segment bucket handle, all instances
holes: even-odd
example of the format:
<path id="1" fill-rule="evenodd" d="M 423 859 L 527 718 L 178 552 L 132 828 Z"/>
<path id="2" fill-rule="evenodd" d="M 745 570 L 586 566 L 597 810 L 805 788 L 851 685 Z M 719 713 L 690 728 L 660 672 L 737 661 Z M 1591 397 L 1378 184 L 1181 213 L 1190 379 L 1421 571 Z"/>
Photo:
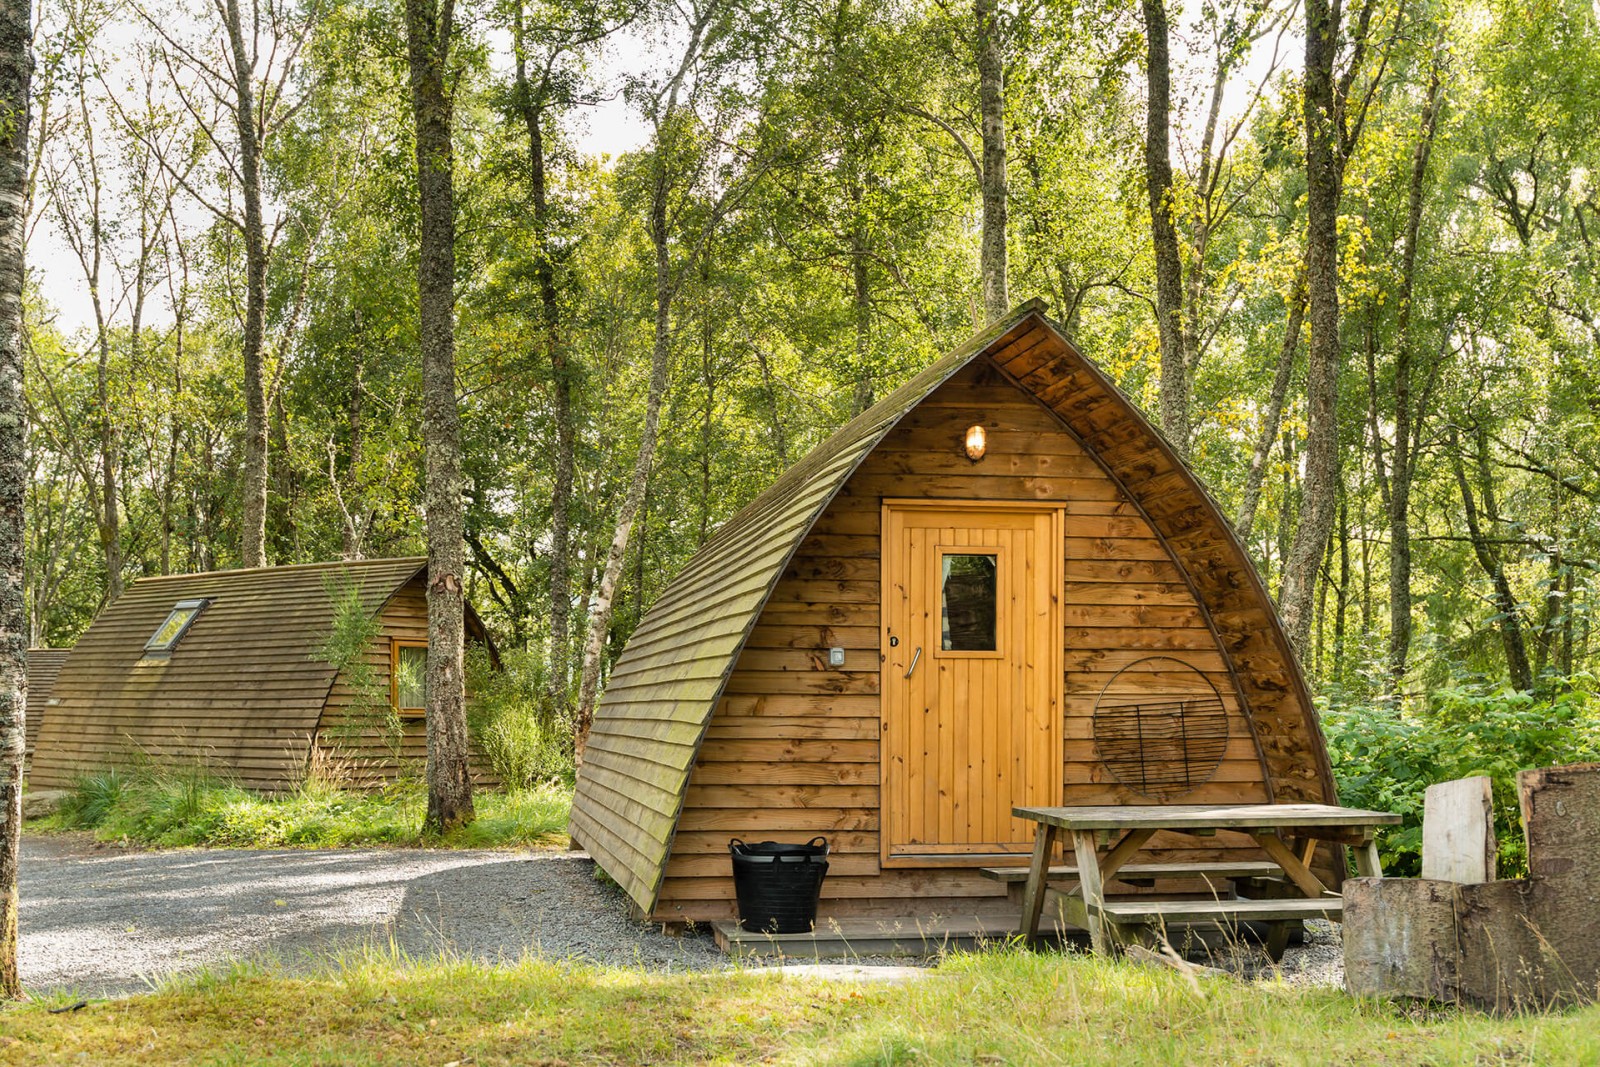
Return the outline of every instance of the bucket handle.
<path id="1" fill-rule="evenodd" d="M 729 844 L 730 852 L 734 850 L 736 846 L 740 848 L 747 847 L 745 842 L 741 839 L 735 837 L 730 839 Z"/>
<path id="2" fill-rule="evenodd" d="M 823 835 L 819 835 L 807 842 L 807 847 L 818 847 L 819 843 L 825 850 L 827 846 L 827 840 Z"/>

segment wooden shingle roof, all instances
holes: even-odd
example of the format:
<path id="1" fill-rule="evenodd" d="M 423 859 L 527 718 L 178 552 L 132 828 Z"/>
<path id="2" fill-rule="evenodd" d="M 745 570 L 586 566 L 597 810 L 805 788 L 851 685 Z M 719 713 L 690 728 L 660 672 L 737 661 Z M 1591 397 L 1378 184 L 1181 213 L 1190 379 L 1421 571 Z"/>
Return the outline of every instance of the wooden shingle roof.
<path id="1" fill-rule="evenodd" d="M 1256 570 L 1215 503 L 1130 400 L 1047 319 L 1036 300 L 1021 307 L 932 365 L 823 442 L 723 526 L 661 593 L 617 663 L 594 720 L 578 779 L 569 830 L 646 915 L 655 906 L 694 760 L 730 673 L 773 588 L 805 536 L 863 459 L 901 419 L 953 375 L 976 360 L 986 360 L 1054 415 L 1123 488 L 1177 557 L 1245 697 L 1275 799 L 1333 800 L 1335 788 L 1318 725 L 1301 674 Z"/>
<path id="2" fill-rule="evenodd" d="M 95 619 L 63 663 L 44 718 L 30 777 L 36 787 L 68 787 L 78 775 L 142 751 L 156 759 L 197 757 L 231 770 L 243 786 L 272 789 L 294 784 L 303 774 L 311 742 L 336 671 L 316 654 L 335 621 L 335 604 L 328 589 L 350 581 L 368 613 L 376 613 L 396 592 L 425 570 L 426 559 L 413 558 L 323 563 L 145 578 L 133 583 Z M 210 600 L 165 661 L 147 658 L 144 645 L 178 601 L 202 598 Z"/>
<path id="3" fill-rule="evenodd" d="M 28 648 L 27 653 L 27 692 L 25 712 L 25 757 L 31 758 L 55 681 L 70 649 Z"/>

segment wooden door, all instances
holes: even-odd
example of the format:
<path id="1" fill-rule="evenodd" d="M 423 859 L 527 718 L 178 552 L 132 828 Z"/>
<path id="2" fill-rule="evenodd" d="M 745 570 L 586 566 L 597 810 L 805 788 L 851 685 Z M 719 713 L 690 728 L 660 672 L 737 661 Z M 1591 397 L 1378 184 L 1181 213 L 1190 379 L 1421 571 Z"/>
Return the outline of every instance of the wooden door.
<path id="1" fill-rule="evenodd" d="M 1046 505 L 962 504 L 954 502 L 885 502 L 883 516 L 883 558 L 881 859 L 889 866 L 977 863 L 1032 851 L 1032 826 L 1010 816 L 1013 805 L 1057 805 L 1062 789 L 1062 632 L 1060 613 L 1063 537 L 1060 507 Z"/>

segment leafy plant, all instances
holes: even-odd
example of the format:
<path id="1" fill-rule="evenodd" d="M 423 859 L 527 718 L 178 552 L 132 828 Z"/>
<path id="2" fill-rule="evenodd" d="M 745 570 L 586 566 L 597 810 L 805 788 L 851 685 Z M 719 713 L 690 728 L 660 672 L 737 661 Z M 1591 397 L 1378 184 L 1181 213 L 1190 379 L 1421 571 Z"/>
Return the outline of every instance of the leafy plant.
<path id="1" fill-rule="evenodd" d="M 470 696 L 468 712 L 471 734 L 507 790 L 528 789 L 544 783 L 571 782 L 574 775 L 571 754 L 572 725 L 564 712 L 552 704 L 547 695 L 545 662 L 532 652 L 518 651 L 506 654 L 502 670 L 495 670 L 485 649 L 472 647 L 467 655 L 467 686 Z"/>
<path id="2" fill-rule="evenodd" d="M 336 847 L 379 844 L 404 845 L 417 844 L 427 794 L 420 783 L 408 780 L 374 791 L 343 790 L 324 780 L 293 792 L 271 796 L 254 793 L 212 775 L 200 767 L 162 768 L 146 766 L 130 771 L 107 771 L 82 778 L 61 810 L 36 828 L 92 830 L 101 840 L 122 840 L 160 847 Z M 571 791 L 562 785 L 551 784 L 513 792 L 480 794 L 478 820 L 444 839 L 429 838 L 429 845 L 468 847 L 527 846 L 559 841 L 568 816 Z"/>
<path id="3" fill-rule="evenodd" d="M 342 678 L 352 695 L 349 711 L 344 721 L 326 731 L 332 738 L 354 738 L 375 725 L 396 762 L 400 760 L 403 747 L 403 724 L 369 658 L 369 652 L 382 633 L 382 622 L 363 600 L 359 584 L 349 574 L 334 572 L 324 577 L 324 590 L 335 608 L 330 630 L 312 654 L 312 659 L 329 663 Z"/>
<path id="4" fill-rule="evenodd" d="M 1516 774 L 1522 769 L 1600 759 L 1600 717 L 1589 693 L 1576 689 L 1543 698 L 1483 685 L 1463 684 L 1434 690 L 1420 707 L 1400 707 L 1389 701 L 1333 706 L 1324 711 L 1323 722 L 1343 804 L 1399 812 L 1406 821 L 1380 838 L 1380 849 L 1387 872 L 1403 875 L 1419 874 L 1421 861 L 1421 827 L 1425 790 L 1429 784 L 1476 775 L 1488 775 L 1493 781 L 1500 875 L 1511 878 L 1526 870 L 1526 853 L 1520 826 Z"/>

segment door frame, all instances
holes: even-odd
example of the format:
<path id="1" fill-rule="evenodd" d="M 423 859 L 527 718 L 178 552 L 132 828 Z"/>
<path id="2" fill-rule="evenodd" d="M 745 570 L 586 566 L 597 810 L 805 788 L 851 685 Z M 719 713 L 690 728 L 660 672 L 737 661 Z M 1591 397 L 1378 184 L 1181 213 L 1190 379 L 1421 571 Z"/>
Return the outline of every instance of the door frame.
<path id="1" fill-rule="evenodd" d="M 1047 804 L 1060 805 L 1065 787 L 1065 640 L 1064 625 L 1066 501 L 1055 500 L 999 500 L 883 497 L 880 509 L 880 563 L 879 810 L 880 866 L 884 868 L 975 867 L 992 865 L 997 861 L 1025 862 L 1029 852 L 1005 853 L 892 855 L 886 806 L 889 795 L 890 760 L 883 739 L 887 707 L 891 583 L 889 541 L 891 511 L 1013 511 L 1048 516 L 1054 552 L 1043 561 L 1050 571 L 1049 629 L 1056 635 L 1047 645 L 1046 675 L 1054 680 L 1050 692 L 1055 711 L 1052 726 L 1055 771 Z"/>

